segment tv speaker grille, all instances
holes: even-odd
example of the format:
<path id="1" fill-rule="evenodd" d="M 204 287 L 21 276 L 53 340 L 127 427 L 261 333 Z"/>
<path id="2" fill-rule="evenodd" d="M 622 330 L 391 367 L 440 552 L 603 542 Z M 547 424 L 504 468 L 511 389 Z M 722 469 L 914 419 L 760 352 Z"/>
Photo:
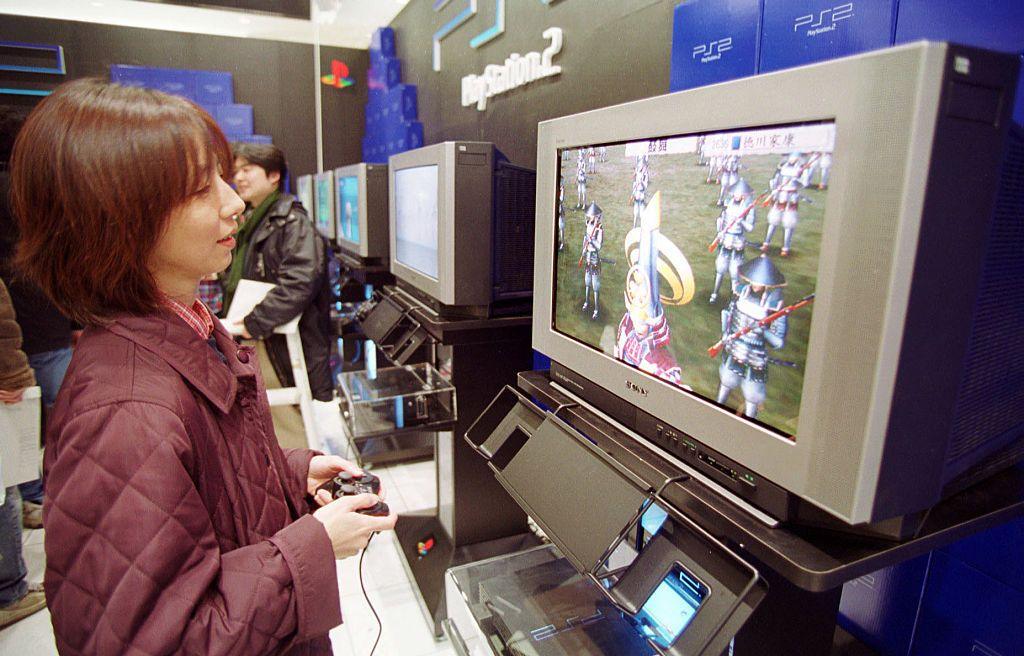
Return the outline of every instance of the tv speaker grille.
<path id="1" fill-rule="evenodd" d="M 493 274 L 493 296 L 495 300 L 532 295 L 534 259 L 535 185 L 535 171 L 504 162 L 497 165 L 494 177 Z"/>
<path id="2" fill-rule="evenodd" d="M 1024 428 L 1024 274 L 1024 132 L 1011 125 L 996 201 L 965 364 L 956 406 L 946 464 L 948 474 L 955 476 L 985 455 L 998 451 L 1014 441 Z"/>

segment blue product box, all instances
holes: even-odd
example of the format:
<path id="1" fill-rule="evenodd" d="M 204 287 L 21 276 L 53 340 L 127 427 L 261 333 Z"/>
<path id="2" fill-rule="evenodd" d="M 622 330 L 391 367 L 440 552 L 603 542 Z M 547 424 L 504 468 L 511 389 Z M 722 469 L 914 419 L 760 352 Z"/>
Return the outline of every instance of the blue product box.
<path id="1" fill-rule="evenodd" d="M 1019 73 L 1018 84 L 1016 92 L 1015 107 L 1013 114 L 1013 118 L 1019 126 L 1024 126 L 1024 55 L 1021 56 L 1021 72 Z"/>
<path id="2" fill-rule="evenodd" d="M 372 32 L 370 49 L 382 52 L 385 56 L 391 57 L 395 56 L 395 34 L 393 28 L 387 27 L 382 27 Z"/>
<path id="3" fill-rule="evenodd" d="M 152 70 L 146 67 L 127 65 L 112 64 L 110 67 L 110 81 L 124 86 L 147 87 L 152 87 L 150 72 Z"/>
<path id="4" fill-rule="evenodd" d="M 368 86 L 372 89 L 377 89 L 388 90 L 395 86 L 401 82 L 401 63 L 399 60 L 390 58 L 376 65 L 372 65 L 368 71 Z"/>
<path id="5" fill-rule="evenodd" d="M 152 68 L 150 75 L 151 82 L 150 87 L 169 94 L 181 96 L 193 101 L 197 101 L 197 77 L 195 71 L 178 69 L 160 68 Z"/>
<path id="6" fill-rule="evenodd" d="M 399 84 L 388 91 L 388 102 L 391 115 L 399 120 L 406 121 L 411 121 L 416 119 L 418 110 L 417 105 L 417 90 L 416 85 L 408 84 Z"/>
<path id="7" fill-rule="evenodd" d="M 767 72 L 845 56 L 885 47 L 891 44 L 897 4 L 896 0 L 771 0 L 764 0 L 759 68 L 759 72 Z"/>
<path id="8" fill-rule="evenodd" d="M 1007 586 L 939 551 L 932 553 L 932 559 L 910 654 L 914 656 L 948 656 L 969 654 L 980 656 L 1019 656 L 1022 652 L 1022 618 L 1024 614 L 1024 592 Z"/>
<path id="9" fill-rule="evenodd" d="M 670 91 L 677 91 L 757 74 L 757 55 L 760 34 L 761 0 L 739 0 L 723 3 L 718 0 L 691 0 L 676 6 L 674 16 L 671 60 Z"/>
<path id="10" fill-rule="evenodd" d="M 272 137 L 268 135 L 252 134 L 232 134 L 226 133 L 225 136 L 229 142 L 235 142 L 265 145 L 272 145 L 273 143 Z"/>
<path id="11" fill-rule="evenodd" d="M 905 43 L 923 39 L 948 41 L 1005 52 L 1019 53 L 1024 51 L 1024 4 L 1019 0 L 942 0 L 940 11 L 937 7 L 935 0 L 900 0 L 895 35 L 895 43 Z"/>
<path id="12" fill-rule="evenodd" d="M 224 71 L 196 71 L 196 95 L 197 103 L 203 106 L 227 105 L 234 103 L 233 82 L 232 73 Z"/>
<path id="13" fill-rule="evenodd" d="M 911 560 L 865 575 L 844 585 L 840 604 L 838 622 L 844 629 L 877 652 L 885 654 L 908 654 L 917 618 L 917 612 L 924 589 L 930 558 L 930 553 Z"/>
<path id="14" fill-rule="evenodd" d="M 1024 519 L 1018 519 L 964 539 L 943 548 L 942 552 L 985 574 L 1024 593 Z"/>
<path id="15" fill-rule="evenodd" d="M 254 131 L 253 109 L 251 105 L 243 104 L 228 104 L 226 105 L 217 105 L 214 117 L 221 128 L 226 133 L 241 135 L 251 135 Z"/>
<path id="16" fill-rule="evenodd" d="M 422 122 L 417 121 L 413 121 L 406 124 L 405 133 L 405 143 L 407 149 L 415 149 L 424 146 L 424 134 Z"/>

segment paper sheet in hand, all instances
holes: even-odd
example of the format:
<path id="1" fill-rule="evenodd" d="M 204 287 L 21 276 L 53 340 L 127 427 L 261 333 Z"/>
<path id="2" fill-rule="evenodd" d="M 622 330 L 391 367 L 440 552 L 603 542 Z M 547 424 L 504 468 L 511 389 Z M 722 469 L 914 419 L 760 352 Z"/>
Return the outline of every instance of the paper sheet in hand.
<path id="1" fill-rule="evenodd" d="M 0 403 L 0 466 L 3 485 L 10 486 L 39 478 L 40 432 L 41 392 L 39 386 L 25 389 L 21 402 L 10 405 Z"/>
<path id="2" fill-rule="evenodd" d="M 251 312 L 276 285 L 269 283 L 245 279 L 240 279 L 224 322 L 230 332 L 237 334 L 241 332 L 240 327 L 235 327 L 235 322 L 244 318 Z M 292 320 L 276 328 L 275 332 L 287 332 L 286 328 L 297 322 L 298 316 Z"/>

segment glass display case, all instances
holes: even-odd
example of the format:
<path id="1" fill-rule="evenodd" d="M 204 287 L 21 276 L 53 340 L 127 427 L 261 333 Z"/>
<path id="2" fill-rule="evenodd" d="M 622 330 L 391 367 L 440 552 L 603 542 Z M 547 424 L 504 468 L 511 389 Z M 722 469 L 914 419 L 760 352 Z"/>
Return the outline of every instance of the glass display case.
<path id="1" fill-rule="evenodd" d="M 342 416 L 352 438 L 358 440 L 391 435 L 405 431 L 436 431 L 450 429 L 457 417 L 455 387 L 429 363 L 418 364 L 378 369 L 373 376 L 366 370 L 342 373 L 339 377 Z"/>

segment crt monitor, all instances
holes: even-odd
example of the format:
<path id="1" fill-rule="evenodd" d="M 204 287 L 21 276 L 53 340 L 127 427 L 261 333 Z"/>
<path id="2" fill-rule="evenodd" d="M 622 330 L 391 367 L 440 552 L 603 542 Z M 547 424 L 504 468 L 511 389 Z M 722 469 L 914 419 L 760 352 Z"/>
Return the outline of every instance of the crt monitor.
<path id="1" fill-rule="evenodd" d="M 545 122 L 539 126 L 534 348 L 551 357 L 555 382 L 607 409 L 612 417 L 780 519 L 823 518 L 844 525 L 873 523 L 922 511 L 955 489 L 1024 457 L 1024 342 L 1017 339 L 1024 302 L 1022 213 L 1020 131 L 1009 127 L 1018 63 L 1013 57 L 948 44 L 923 42 L 635 102 Z"/>
<path id="2" fill-rule="evenodd" d="M 490 142 L 446 142 L 393 155 L 389 160 L 390 244 L 391 270 L 400 285 L 442 311 L 472 314 L 489 314 L 528 308 L 532 294 L 534 171 L 510 164 Z"/>
<path id="3" fill-rule="evenodd" d="M 386 263 L 388 258 L 388 186 L 387 166 L 381 164 L 359 163 L 334 169 L 334 190 L 336 213 L 336 243 L 342 251 L 365 265 Z"/>
<path id="4" fill-rule="evenodd" d="M 318 231 L 325 237 L 332 240 L 336 238 L 335 208 L 334 201 L 333 176 L 332 171 L 320 172 L 314 176 L 314 207 L 313 218 Z"/>
<path id="5" fill-rule="evenodd" d="M 312 216 L 314 208 L 313 175 L 304 175 L 296 178 L 296 195 L 299 200 L 308 214 Z"/>

